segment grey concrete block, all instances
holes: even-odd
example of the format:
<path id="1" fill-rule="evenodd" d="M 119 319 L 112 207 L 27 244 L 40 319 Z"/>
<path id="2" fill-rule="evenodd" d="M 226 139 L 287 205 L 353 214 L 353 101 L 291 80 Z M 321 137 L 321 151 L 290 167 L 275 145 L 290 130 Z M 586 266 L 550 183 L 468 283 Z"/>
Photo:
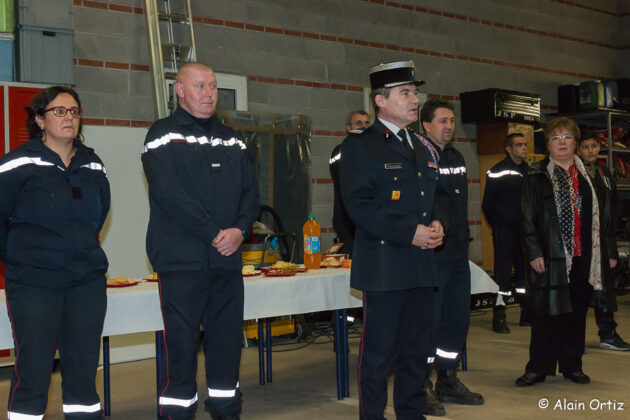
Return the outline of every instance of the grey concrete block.
<path id="1" fill-rule="evenodd" d="M 264 83 L 260 83 L 248 81 L 247 85 L 248 101 L 250 103 L 269 104 L 269 97 L 268 93 L 269 89 L 269 84 Z"/>
<path id="2" fill-rule="evenodd" d="M 194 16 L 198 16 L 231 20 L 243 22 L 247 17 L 247 1 L 243 0 L 232 0 L 228 2 L 221 0 L 195 0 L 191 2 L 191 8 Z"/>
<path id="3" fill-rule="evenodd" d="M 310 92 L 310 104 L 313 109 L 325 109 L 338 111 L 346 109 L 347 96 L 347 91 L 332 89 L 313 88 Z"/>
<path id="4" fill-rule="evenodd" d="M 333 184 L 312 184 L 311 197 L 313 203 L 322 204 L 322 205 L 327 203 L 332 204 L 333 202 Z"/>
<path id="5" fill-rule="evenodd" d="M 311 206 L 311 214 L 315 215 L 317 220 L 321 226 L 332 226 L 332 219 L 333 207 L 331 203 L 320 204 L 313 202 Z"/>
<path id="6" fill-rule="evenodd" d="M 129 92 L 129 87 L 128 72 L 120 70 L 113 70 L 101 68 L 95 68 L 78 66 L 74 68 L 74 73 L 76 85 L 84 89 L 94 92 L 99 92 L 113 94 L 120 94 L 127 95 Z"/>
<path id="7" fill-rule="evenodd" d="M 310 97 L 312 88 L 304 87 L 275 84 L 268 84 L 268 89 L 267 93 L 268 97 L 269 106 L 280 105 L 287 107 L 292 107 L 297 110 L 294 112 L 303 112 L 300 110 L 305 110 L 310 108 Z"/>
<path id="8" fill-rule="evenodd" d="M 343 137 L 329 136 L 314 136 L 311 145 L 311 149 L 312 157 L 320 157 L 323 159 L 329 159 L 332 151 L 334 147 L 335 147 L 343 141 Z"/>
<path id="9" fill-rule="evenodd" d="M 311 163 L 312 167 L 311 174 L 313 178 L 329 178 L 331 177 L 329 165 L 329 157 L 327 158 L 324 156 L 312 155 L 311 159 Z"/>
<path id="10" fill-rule="evenodd" d="M 153 84 L 152 75 L 150 72 L 130 71 L 129 74 L 129 95 L 150 96 L 154 95 L 154 88 Z"/>
<path id="11" fill-rule="evenodd" d="M 73 9 L 74 13 L 74 28 L 75 32 L 82 32 L 108 34 L 124 34 L 126 31 L 126 21 L 125 16 L 112 13 L 106 10 L 81 7 L 77 7 Z"/>

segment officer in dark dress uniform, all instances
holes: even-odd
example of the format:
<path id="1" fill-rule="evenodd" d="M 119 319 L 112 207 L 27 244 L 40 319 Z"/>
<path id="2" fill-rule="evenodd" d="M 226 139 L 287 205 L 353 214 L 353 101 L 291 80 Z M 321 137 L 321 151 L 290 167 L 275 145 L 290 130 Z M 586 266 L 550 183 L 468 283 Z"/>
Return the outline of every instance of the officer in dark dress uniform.
<path id="1" fill-rule="evenodd" d="M 363 333 L 360 347 L 358 376 L 361 419 L 382 420 L 387 401 L 387 373 L 395 364 L 394 403 L 397 419 L 425 419 L 426 403 L 422 385 L 426 371 L 430 348 L 434 288 L 436 281 L 433 249 L 442 243 L 443 228 L 433 207 L 437 172 L 436 161 L 415 134 L 404 127 L 418 118 L 417 86 L 424 83 L 415 79 L 413 61 L 402 61 L 375 66 L 370 71 L 371 95 L 378 117 L 372 126 L 360 134 L 352 134 L 345 139 L 341 146 L 340 177 L 343 201 L 356 227 L 350 286 L 363 291 Z"/>
<path id="2" fill-rule="evenodd" d="M 511 272 L 514 265 L 514 279 L 517 301 L 522 305 L 525 292 L 525 269 L 521 246 L 521 241 L 518 229 L 519 224 L 522 183 L 528 166 L 524 159 L 527 154 L 527 143 L 522 133 L 512 133 L 505 137 L 505 148 L 507 155 L 504 159 L 492 167 L 486 174 L 486 184 L 482 204 L 482 208 L 485 216 L 492 228 L 494 247 L 494 273 L 499 289 L 493 312 L 492 328 L 495 333 L 510 333 L 506 322 L 505 305 L 504 299 L 512 295 L 511 286 Z M 528 325 L 521 310 L 520 325 Z"/>

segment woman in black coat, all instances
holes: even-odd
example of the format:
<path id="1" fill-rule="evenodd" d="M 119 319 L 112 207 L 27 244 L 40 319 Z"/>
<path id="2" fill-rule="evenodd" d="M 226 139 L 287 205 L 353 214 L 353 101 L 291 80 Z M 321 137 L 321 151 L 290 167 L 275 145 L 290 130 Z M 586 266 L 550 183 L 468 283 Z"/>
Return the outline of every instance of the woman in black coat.
<path id="1" fill-rule="evenodd" d="M 596 192 L 584 166 L 576 154 L 576 147 L 581 134 L 576 123 L 568 118 L 561 117 L 552 120 L 546 125 L 545 132 L 546 144 L 549 154 L 547 158 L 531 167 L 524 181 L 521 204 L 521 222 L 525 255 L 529 263 L 526 292 L 526 310 L 532 322 L 530 346 L 530 359 L 523 375 L 516 380 L 516 386 L 530 386 L 545 380 L 547 375 L 555 375 L 557 366 L 564 377 L 576 383 L 587 384 L 591 380 L 582 370 L 582 354 L 584 349 L 586 312 L 592 299 L 600 306 L 607 306 L 607 301 L 602 279 L 603 265 L 601 244 L 605 244 L 613 233 L 609 215 L 610 207 L 605 205 L 601 214 Z"/>

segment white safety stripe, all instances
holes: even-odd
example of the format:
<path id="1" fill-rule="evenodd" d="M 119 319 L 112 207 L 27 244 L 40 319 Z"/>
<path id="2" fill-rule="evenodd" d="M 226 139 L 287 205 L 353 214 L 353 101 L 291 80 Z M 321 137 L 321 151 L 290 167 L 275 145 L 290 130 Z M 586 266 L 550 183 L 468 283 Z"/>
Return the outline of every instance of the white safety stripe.
<path id="1" fill-rule="evenodd" d="M 452 359 L 456 359 L 459 353 L 457 352 L 448 352 L 441 349 L 437 348 L 436 353 L 436 355 L 443 358 Z"/>
<path id="2" fill-rule="evenodd" d="M 236 394 L 236 390 L 240 387 L 239 382 L 237 382 L 236 387 L 235 389 L 225 390 L 216 389 L 208 388 L 208 393 L 209 397 L 222 398 L 228 398 L 235 397 Z"/>
<path id="3" fill-rule="evenodd" d="M 515 289 L 516 293 L 522 294 L 526 293 L 526 289 L 524 288 L 517 288 Z"/>
<path id="4" fill-rule="evenodd" d="M 511 291 L 506 291 L 508 292 L 500 291 L 499 289 L 498 294 L 506 296 L 511 296 Z"/>
<path id="5" fill-rule="evenodd" d="M 461 167 L 457 167 L 439 168 L 440 175 L 441 174 L 445 175 L 452 174 L 465 174 L 467 171 L 465 166 L 459 166 Z"/>
<path id="6" fill-rule="evenodd" d="M 8 414 L 8 419 L 11 420 L 39 420 L 43 419 L 44 414 L 40 415 L 35 415 L 23 414 L 9 411 Z"/>
<path id="7" fill-rule="evenodd" d="M 142 153 L 145 153 L 150 150 L 153 150 L 166 145 L 174 141 L 185 141 L 190 144 L 197 143 L 201 145 L 209 145 L 213 147 L 222 146 L 237 146 L 244 150 L 247 148 L 244 142 L 236 138 L 225 139 L 219 138 L 214 138 L 209 139 L 205 136 L 200 137 L 190 136 L 185 137 L 179 133 L 168 133 L 161 137 L 148 142 L 143 146 Z"/>
<path id="8" fill-rule="evenodd" d="M 522 176 L 524 175 L 517 171 L 509 170 L 505 170 L 500 172 L 494 173 L 492 173 L 489 169 L 487 172 L 487 176 L 491 178 L 498 178 L 509 175 L 517 175 L 521 177 L 524 177 Z"/>
<path id="9" fill-rule="evenodd" d="M 68 413 L 91 413 L 96 412 L 101 410 L 100 402 L 92 405 L 84 405 L 72 404 L 74 405 L 67 404 L 63 404 L 63 412 L 67 414 Z"/>
<path id="10" fill-rule="evenodd" d="M 329 163 L 330 164 L 332 164 L 337 161 L 341 159 L 341 152 L 338 153 L 338 154 L 330 158 Z"/>
<path id="11" fill-rule="evenodd" d="M 186 408 L 191 406 L 198 401 L 198 395 L 197 392 L 193 398 L 188 400 L 184 399 L 180 399 L 160 396 L 159 400 L 159 405 L 173 405 Z"/>
<path id="12" fill-rule="evenodd" d="M 427 363 L 434 363 L 434 359 L 436 358 L 433 357 L 428 357 L 427 359 Z"/>
<path id="13" fill-rule="evenodd" d="M 0 173 L 6 172 L 17 168 L 24 165 L 33 164 L 39 166 L 56 166 L 53 163 L 44 161 L 38 157 L 21 157 L 9 161 L 1 165 L 0 166 Z"/>
<path id="14" fill-rule="evenodd" d="M 91 162 L 88 164 L 82 165 L 81 168 L 85 168 L 93 170 L 101 171 L 106 174 L 107 174 L 105 167 L 101 164 L 96 162 Z"/>

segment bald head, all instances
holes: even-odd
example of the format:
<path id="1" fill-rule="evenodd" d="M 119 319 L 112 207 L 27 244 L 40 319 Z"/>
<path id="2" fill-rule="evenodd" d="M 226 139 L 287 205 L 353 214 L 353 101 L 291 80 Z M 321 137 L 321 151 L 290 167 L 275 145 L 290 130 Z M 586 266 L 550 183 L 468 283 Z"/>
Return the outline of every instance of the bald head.
<path id="1" fill-rule="evenodd" d="M 197 118 L 206 119 L 210 118 L 215 111 L 218 99 L 218 91 L 216 77 L 212 69 L 204 64 L 196 62 L 183 64 L 178 71 L 175 86 L 175 90 L 179 100 L 179 105 L 190 114 Z"/>

